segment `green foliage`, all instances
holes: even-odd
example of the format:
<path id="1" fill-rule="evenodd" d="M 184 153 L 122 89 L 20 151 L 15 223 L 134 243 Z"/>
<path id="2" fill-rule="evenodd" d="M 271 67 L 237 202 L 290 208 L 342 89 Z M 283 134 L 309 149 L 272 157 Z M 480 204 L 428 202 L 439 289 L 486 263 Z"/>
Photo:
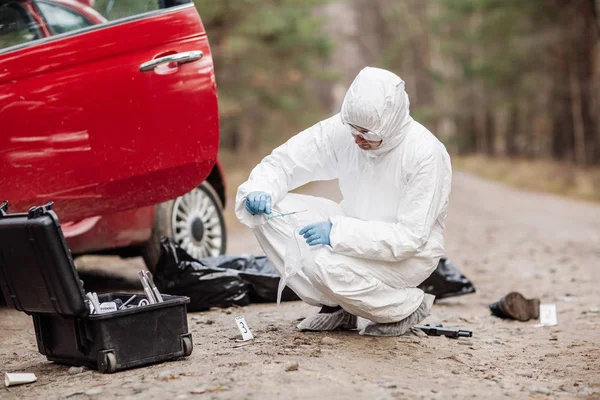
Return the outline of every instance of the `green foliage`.
<path id="1" fill-rule="evenodd" d="M 496 98 L 502 101 L 510 96 L 514 97 L 518 94 L 527 95 L 524 91 L 531 88 L 526 82 L 539 72 L 539 62 L 543 56 L 543 47 L 539 46 L 537 31 L 536 16 L 541 11 L 538 2 L 526 2 L 519 0 L 434 0 L 441 8 L 442 12 L 433 22 L 434 32 L 446 42 L 443 51 L 457 61 L 462 74 L 461 79 L 457 84 L 472 83 L 479 80 L 488 90 L 493 90 Z"/>
<path id="2" fill-rule="evenodd" d="M 331 42 L 321 33 L 319 20 L 313 16 L 313 7 L 327 0 L 279 0 L 275 1 L 253 0 L 197 0 L 196 5 L 205 25 L 212 47 L 219 93 L 223 145 L 231 147 L 240 146 L 240 141 L 255 143 L 256 139 L 263 140 L 274 134 L 281 135 L 283 130 L 295 130 L 299 128 L 299 113 L 314 109 L 312 95 L 308 85 L 309 79 L 319 75 L 319 63 L 326 59 L 332 47 Z"/>

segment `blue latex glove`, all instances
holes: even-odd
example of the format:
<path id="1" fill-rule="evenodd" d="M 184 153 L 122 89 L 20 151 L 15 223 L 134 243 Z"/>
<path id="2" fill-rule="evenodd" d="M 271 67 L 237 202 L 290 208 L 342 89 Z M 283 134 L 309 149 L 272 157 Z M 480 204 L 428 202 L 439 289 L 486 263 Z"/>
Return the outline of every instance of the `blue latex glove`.
<path id="1" fill-rule="evenodd" d="M 330 245 L 330 234 L 332 227 L 332 223 L 329 221 L 323 221 L 308 225 L 300 230 L 299 234 L 305 238 L 307 243 L 311 246 L 322 245 Z"/>
<path id="2" fill-rule="evenodd" d="M 257 192 L 252 192 L 246 196 L 245 203 L 245 207 L 248 212 L 253 215 L 264 214 L 262 213 L 271 214 L 272 201 L 271 197 L 268 193 L 260 191 L 255 191 Z"/>

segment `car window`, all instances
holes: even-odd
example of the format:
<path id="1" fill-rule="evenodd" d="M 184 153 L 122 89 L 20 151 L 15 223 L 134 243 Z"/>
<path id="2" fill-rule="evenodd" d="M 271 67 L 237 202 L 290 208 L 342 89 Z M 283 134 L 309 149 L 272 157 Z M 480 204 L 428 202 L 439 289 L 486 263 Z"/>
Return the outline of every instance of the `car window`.
<path id="1" fill-rule="evenodd" d="M 0 2 L 0 51 L 5 48 L 33 41 L 42 37 L 34 20 L 25 8 L 16 1 Z"/>
<path id="2" fill-rule="evenodd" d="M 112 21 L 130 17 L 148 12 L 190 3 L 193 1 L 191 0 L 97 0 L 93 2 L 93 8 L 109 21 Z"/>
<path id="3" fill-rule="evenodd" d="M 80 13 L 73 9 L 70 9 L 58 3 L 54 3 L 42 1 L 35 2 L 36 3 L 52 34 L 59 34 L 87 27 L 93 25 L 93 24 L 90 20 Z"/>
<path id="4" fill-rule="evenodd" d="M 121 20 L 125 21 L 139 17 L 144 19 L 144 14 L 182 5 L 193 3 L 192 0 L 0 0 L 0 54 L 16 50 L 37 40 L 50 36 L 68 33 L 77 34 L 82 33 L 90 29 L 95 29 L 107 23 L 117 23 Z"/>

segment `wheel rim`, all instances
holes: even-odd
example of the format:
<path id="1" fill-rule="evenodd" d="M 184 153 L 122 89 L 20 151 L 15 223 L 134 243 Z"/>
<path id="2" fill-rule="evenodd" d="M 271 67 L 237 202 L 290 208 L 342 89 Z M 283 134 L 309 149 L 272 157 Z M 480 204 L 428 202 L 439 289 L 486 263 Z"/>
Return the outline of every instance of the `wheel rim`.
<path id="1" fill-rule="evenodd" d="M 209 195 L 197 188 L 176 199 L 174 203 L 172 222 L 174 240 L 187 252 L 195 258 L 201 258 L 221 255 L 221 251 L 223 236 L 220 217 L 220 212 L 218 207 Z"/>

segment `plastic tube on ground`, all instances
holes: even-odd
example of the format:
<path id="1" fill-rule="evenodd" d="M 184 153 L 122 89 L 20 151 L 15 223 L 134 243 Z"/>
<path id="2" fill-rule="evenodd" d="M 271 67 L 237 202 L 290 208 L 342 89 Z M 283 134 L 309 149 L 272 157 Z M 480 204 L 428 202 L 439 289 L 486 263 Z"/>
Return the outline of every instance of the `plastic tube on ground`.
<path id="1" fill-rule="evenodd" d="M 12 386 L 31 383 L 37 381 L 37 377 L 32 373 L 5 373 L 5 384 L 7 387 Z"/>

